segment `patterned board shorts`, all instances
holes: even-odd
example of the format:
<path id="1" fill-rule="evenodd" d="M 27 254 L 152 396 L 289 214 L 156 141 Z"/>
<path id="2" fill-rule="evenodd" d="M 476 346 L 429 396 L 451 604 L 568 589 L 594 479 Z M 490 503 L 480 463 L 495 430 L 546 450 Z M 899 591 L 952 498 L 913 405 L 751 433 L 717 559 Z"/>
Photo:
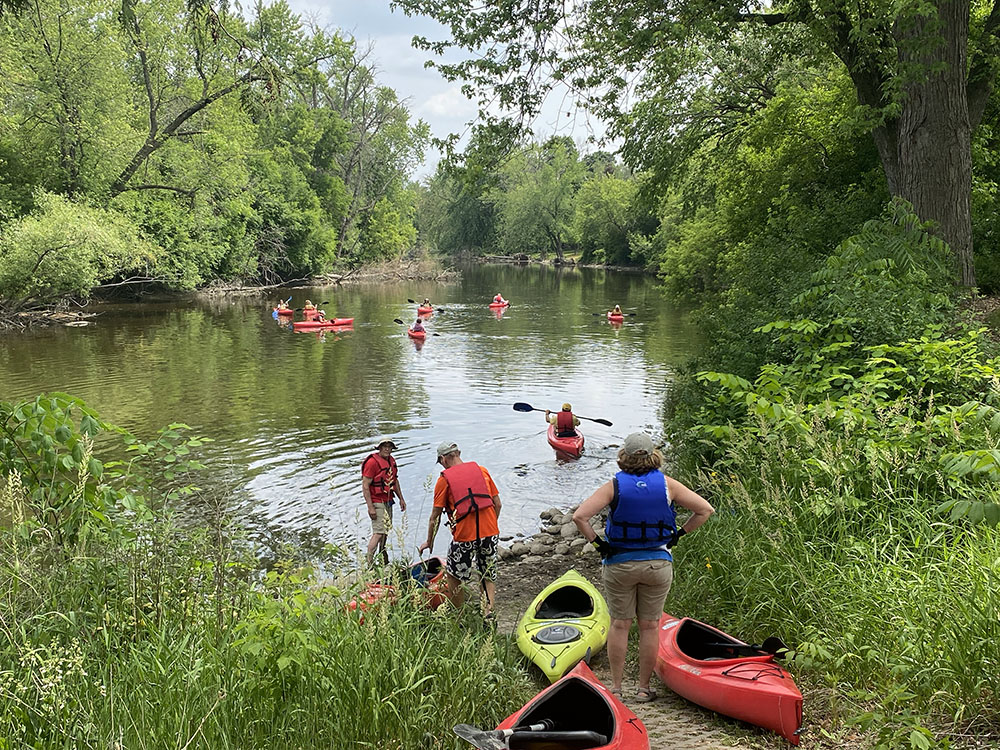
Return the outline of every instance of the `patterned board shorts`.
<path id="1" fill-rule="evenodd" d="M 497 581 L 498 544 L 499 535 L 484 537 L 477 541 L 460 542 L 452 541 L 449 547 L 446 563 L 446 571 L 456 578 L 464 582 L 469 582 L 472 578 L 475 569 L 484 580 Z"/>

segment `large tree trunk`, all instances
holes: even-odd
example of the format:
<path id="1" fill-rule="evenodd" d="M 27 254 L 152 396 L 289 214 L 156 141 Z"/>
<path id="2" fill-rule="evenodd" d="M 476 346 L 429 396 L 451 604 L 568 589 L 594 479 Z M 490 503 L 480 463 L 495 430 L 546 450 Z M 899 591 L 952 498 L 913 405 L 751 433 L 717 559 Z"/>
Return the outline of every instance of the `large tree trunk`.
<path id="1" fill-rule="evenodd" d="M 966 83 L 966 72 L 969 25 L 969 0 L 939 0 L 937 18 L 914 20 L 896 29 L 900 59 L 904 69 L 919 66 L 925 73 L 904 87 L 903 106 L 896 124 L 896 138 L 883 141 L 879 150 L 895 140 L 895 154 L 882 154 L 890 192 L 908 200 L 922 219 L 936 222 L 934 232 L 949 244 L 957 258 L 961 284 L 975 286 L 971 223 L 971 132 Z M 930 72 L 930 66 L 942 63 L 941 70 Z M 939 40 L 937 45 L 930 45 L 928 40 Z M 931 25 L 937 25 L 936 33 L 931 32 Z"/>

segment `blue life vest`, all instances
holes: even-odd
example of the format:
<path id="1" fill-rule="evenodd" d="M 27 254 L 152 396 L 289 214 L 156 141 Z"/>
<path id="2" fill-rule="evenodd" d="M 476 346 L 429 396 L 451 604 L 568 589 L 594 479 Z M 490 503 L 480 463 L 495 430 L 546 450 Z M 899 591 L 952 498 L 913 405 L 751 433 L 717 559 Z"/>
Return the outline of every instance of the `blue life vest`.
<path id="1" fill-rule="evenodd" d="M 618 471 L 613 481 L 614 494 L 605 528 L 607 540 L 616 551 L 639 550 L 667 550 L 666 545 L 676 532 L 676 513 L 668 492 L 665 475 L 659 469 L 640 476 Z"/>

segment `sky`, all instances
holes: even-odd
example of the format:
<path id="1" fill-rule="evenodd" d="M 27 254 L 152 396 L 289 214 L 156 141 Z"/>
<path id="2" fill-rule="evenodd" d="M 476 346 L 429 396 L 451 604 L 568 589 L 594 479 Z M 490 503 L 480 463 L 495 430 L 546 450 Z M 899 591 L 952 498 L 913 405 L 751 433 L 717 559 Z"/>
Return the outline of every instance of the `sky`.
<path id="1" fill-rule="evenodd" d="M 354 36 L 362 50 L 370 39 L 375 43 L 374 56 L 379 81 L 395 90 L 400 98 L 406 100 L 412 116 L 428 122 L 433 136 L 443 138 L 451 133 L 466 134 L 469 122 L 477 118 L 477 106 L 460 92 L 461 82 L 447 82 L 436 70 L 423 67 L 429 53 L 413 49 L 410 43 L 413 35 L 422 35 L 433 41 L 448 39 L 447 29 L 428 17 L 408 17 L 399 10 L 390 11 L 389 0 L 287 0 L 293 11 L 323 27 L 336 28 Z M 536 136 L 569 135 L 576 140 L 581 151 L 594 150 L 583 142 L 597 130 L 600 135 L 604 130 L 577 112 L 565 96 L 552 95 L 534 126 Z M 431 146 L 415 176 L 421 178 L 433 174 L 439 155 Z"/>

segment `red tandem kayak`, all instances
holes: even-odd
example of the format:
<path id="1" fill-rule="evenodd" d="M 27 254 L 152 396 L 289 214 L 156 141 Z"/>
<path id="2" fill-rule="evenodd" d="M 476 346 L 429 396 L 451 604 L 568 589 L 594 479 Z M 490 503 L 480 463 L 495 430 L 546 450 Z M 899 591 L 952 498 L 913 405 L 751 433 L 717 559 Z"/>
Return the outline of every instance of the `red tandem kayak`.
<path id="1" fill-rule="evenodd" d="M 310 309 L 304 309 L 303 312 L 304 319 L 308 321 L 313 320 L 319 315 L 319 308 L 312 308 Z"/>
<path id="2" fill-rule="evenodd" d="M 577 428 L 575 437 L 557 437 L 555 425 L 550 424 L 547 433 L 547 439 L 549 444 L 556 450 L 564 452 L 574 457 L 579 457 L 582 451 L 584 444 L 584 436 Z"/>
<path id="3" fill-rule="evenodd" d="M 503 744 L 497 745 L 512 750 L 533 750 L 537 748 L 564 748 L 614 750 L 649 750 L 650 742 L 645 726 L 627 706 L 610 693 L 609 689 L 599 681 L 587 665 L 581 662 L 565 676 L 540 692 L 524 707 L 507 718 L 496 728 L 500 731 L 514 730 Z M 539 731 L 514 729 L 543 723 L 550 727 Z"/>
<path id="4" fill-rule="evenodd" d="M 608 320 L 614 322 L 624 322 L 624 315 L 618 315 L 608 312 L 607 315 Z"/>
<path id="5" fill-rule="evenodd" d="M 326 329 L 353 325 L 354 318 L 339 318 L 331 320 L 323 321 L 297 321 L 293 323 L 294 330 L 303 330 L 308 331 Z"/>
<path id="6" fill-rule="evenodd" d="M 280 316 L 294 316 L 294 310 L 290 308 L 274 308 L 274 312 L 275 312 Z"/>
<path id="7" fill-rule="evenodd" d="M 427 307 L 417 306 L 417 313 L 421 315 L 428 315 L 434 312 L 434 307 Z"/>
<path id="8" fill-rule="evenodd" d="M 426 335 L 426 331 L 415 331 L 410 327 L 407 331 L 410 338 L 421 340 L 425 339 Z"/>
<path id="9" fill-rule="evenodd" d="M 493 309 L 497 309 L 506 308 L 510 303 L 509 301 L 505 301 L 500 303 L 494 302 L 489 303 L 489 307 Z"/>
<path id="10" fill-rule="evenodd" d="M 659 647 L 655 672 L 671 690 L 694 703 L 724 715 L 766 728 L 781 735 L 794 745 L 798 745 L 802 721 L 803 699 L 790 674 L 775 661 L 774 654 L 753 647 L 701 622 L 688 618 L 679 619 L 664 613 L 659 626 Z"/>
<path id="11" fill-rule="evenodd" d="M 409 567 L 403 576 L 390 576 L 371 583 L 348 603 L 348 609 L 353 611 L 360 609 L 362 613 L 380 601 L 393 602 L 397 599 L 397 587 L 415 585 L 419 588 L 421 598 L 428 608 L 435 609 L 446 601 L 445 582 L 445 562 L 440 556 L 435 556 L 420 561 Z"/>

